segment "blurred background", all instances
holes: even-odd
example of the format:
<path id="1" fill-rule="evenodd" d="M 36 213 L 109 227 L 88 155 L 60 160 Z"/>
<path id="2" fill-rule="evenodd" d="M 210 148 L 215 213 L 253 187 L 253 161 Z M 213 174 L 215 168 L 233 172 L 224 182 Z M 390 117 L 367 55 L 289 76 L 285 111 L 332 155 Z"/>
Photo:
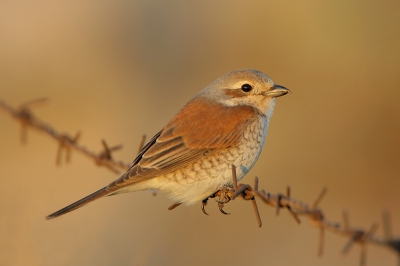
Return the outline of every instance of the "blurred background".
<path id="1" fill-rule="evenodd" d="M 61 132 L 82 132 L 80 143 L 95 151 L 100 151 L 102 137 L 111 145 L 124 144 L 124 149 L 114 154 L 115 158 L 130 162 L 135 156 L 142 134 L 153 135 L 194 95 L 221 75 L 238 68 L 255 68 L 268 74 L 276 83 L 290 88 L 293 93 L 278 99 L 264 151 L 255 166 L 243 182 L 252 184 L 254 176 L 260 177 L 260 187 L 271 193 L 284 192 L 287 185 L 292 186 L 292 197 L 311 204 L 325 185 L 329 192 L 320 205 L 329 219 L 341 222 L 343 209 L 348 210 L 352 226 L 368 228 L 375 222 L 382 224 L 381 213 L 386 210 L 391 213 L 394 236 L 400 236 L 400 140 L 400 2 L 396 0 L 282 1 L 142 1 L 0 1 L 0 98 L 14 106 L 43 97 L 50 99 L 49 103 L 33 109 L 35 114 Z M 45 216 L 109 183 L 118 176 L 77 153 L 72 153 L 72 164 L 55 167 L 57 142 L 30 129 L 27 146 L 19 143 L 20 125 L 0 110 L 0 211 L 0 265 L 330 265 L 358 265 L 360 248 L 356 245 L 346 257 L 339 254 L 348 239 L 327 233 L 323 258 L 317 256 L 318 231 L 304 218 L 300 226 L 284 211 L 276 218 L 272 208 L 259 204 L 264 226 L 258 229 L 250 202 L 238 200 L 225 206 L 228 216 L 220 214 L 213 199 L 207 207 L 208 217 L 201 212 L 200 204 L 168 211 L 167 207 L 174 203 L 161 193 L 154 197 L 147 191 L 103 199 L 55 220 L 45 221 Z M 367 265 L 395 265 L 398 259 L 392 251 L 368 245 Z M 377 234 L 384 236 L 381 225 Z"/>

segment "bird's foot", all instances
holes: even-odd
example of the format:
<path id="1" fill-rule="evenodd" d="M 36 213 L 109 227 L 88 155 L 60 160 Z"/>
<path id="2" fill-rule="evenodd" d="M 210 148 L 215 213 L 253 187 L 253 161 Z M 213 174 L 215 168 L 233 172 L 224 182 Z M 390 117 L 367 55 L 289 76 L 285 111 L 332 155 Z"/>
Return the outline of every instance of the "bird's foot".
<path id="1" fill-rule="evenodd" d="M 208 215 L 208 214 L 205 210 L 205 205 L 206 207 L 209 198 L 213 198 L 217 201 L 220 212 L 226 215 L 228 215 L 231 213 L 228 213 L 223 210 L 224 204 L 228 203 L 229 201 L 233 199 L 233 195 L 235 191 L 233 190 L 232 186 L 227 185 L 222 187 L 216 192 L 207 198 L 202 201 L 202 203 L 201 208 L 204 214 Z"/>
<path id="2" fill-rule="evenodd" d="M 234 193 L 233 187 L 228 185 L 220 188 L 220 190 L 215 193 L 215 200 L 217 201 L 220 212 L 226 215 L 228 215 L 231 213 L 228 213 L 223 210 L 224 204 L 228 203 L 229 201 L 233 199 L 232 197 Z"/>

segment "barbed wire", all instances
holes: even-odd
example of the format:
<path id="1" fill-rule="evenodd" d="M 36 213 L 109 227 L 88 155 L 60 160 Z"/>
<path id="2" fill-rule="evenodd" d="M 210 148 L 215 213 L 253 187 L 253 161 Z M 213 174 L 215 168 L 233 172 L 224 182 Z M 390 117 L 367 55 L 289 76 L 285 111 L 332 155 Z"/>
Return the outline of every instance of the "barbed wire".
<path id="1" fill-rule="evenodd" d="M 257 223 L 260 228 L 262 223 L 257 204 L 256 199 L 260 199 L 264 204 L 275 208 L 277 217 L 283 207 L 287 209 L 298 225 L 301 221 L 299 216 L 306 216 L 313 227 L 319 228 L 319 238 L 318 255 L 322 256 L 323 252 L 325 231 L 329 231 L 333 233 L 347 237 L 349 240 L 342 250 L 342 254 L 347 254 L 355 243 L 361 245 L 360 265 L 366 265 L 366 250 L 367 244 L 373 244 L 390 249 L 396 253 L 398 257 L 398 265 L 400 266 L 400 238 L 392 237 L 389 213 L 383 213 L 383 223 L 384 237 L 374 236 L 379 224 L 373 223 L 369 230 L 356 228 L 350 226 L 347 212 L 343 212 L 343 223 L 329 221 L 318 206 L 327 191 L 325 187 L 311 206 L 291 198 L 291 190 L 288 186 L 285 193 L 271 194 L 258 189 L 258 179 L 256 176 L 253 187 L 247 184 L 237 184 L 235 165 L 232 165 L 232 171 L 233 185 L 224 187 L 209 198 L 215 198 L 222 213 L 227 214 L 223 209 L 224 205 L 233 200 L 239 197 L 252 203 Z M 109 147 L 104 139 L 101 141 L 103 149 L 100 153 L 93 152 L 78 143 L 81 133 L 77 132 L 74 137 L 66 133 L 59 133 L 49 125 L 34 116 L 31 110 L 32 106 L 45 103 L 45 98 L 27 102 L 16 108 L 12 107 L 0 99 L 0 109 L 4 111 L 21 124 L 21 142 L 26 145 L 27 139 L 27 128 L 33 128 L 51 137 L 57 141 L 59 145 L 56 160 L 57 165 L 61 164 L 62 153 L 65 152 L 65 161 L 70 162 L 72 150 L 80 152 L 93 161 L 99 166 L 103 166 L 117 174 L 121 171 L 126 171 L 130 165 L 121 161 L 117 161 L 112 158 L 112 152 L 121 149 L 123 145 Z M 141 150 L 144 145 L 146 138 L 144 134 L 140 141 L 139 150 Z M 181 204 L 178 201 L 167 209 L 171 210 L 175 208 Z M 208 198 L 202 202 L 202 210 L 206 214 L 205 208 Z"/>
<path id="2" fill-rule="evenodd" d="M 30 108 L 34 105 L 45 103 L 46 99 L 42 98 L 36 100 L 30 101 L 23 104 L 16 108 L 12 107 L 2 100 L 0 98 L 0 109 L 6 112 L 21 124 L 21 142 L 26 145 L 27 139 L 27 128 L 30 127 L 48 135 L 58 142 L 58 147 L 56 160 L 56 164 L 60 165 L 62 161 L 62 153 L 65 152 L 65 161 L 68 163 L 71 159 L 71 150 L 77 151 L 91 159 L 99 166 L 103 166 L 117 174 L 121 171 L 125 171 L 129 168 L 129 164 L 119 161 L 114 160 L 112 156 L 112 152 L 121 149 L 122 145 L 110 147 L 107 144 L 105 140 L 101 140 L 103 150 L 97 153 L 90 150 L 83 146 L 78 144 L 79 137 L 81 136 L 81 132 L 77 132 L 74 137 L 73 137 L 67 133 L 62 133 L 58 132 L 49 125 L 43 122 L 38 118 L 34 116 Z M 140 142 L 144 143 L 145 139 L 145 134 Z"/>
<path id="3" fill-rule="evenodd" d="M 385 237 L 379 237 L 374 235 L 379 225 L 374 223 L 369 230 L 350 227 L 347 212 L 343 212 L 343 224 L 336 222 L 329 221 L 318 206 L 327 191 L 325 187 L 311 206 L 296 200 L 290 197 L 291 190 L 288 186 L 285 194 L 271 194 L 258 189 L 258 178 L 255 176 L 254 188 L 247 184 L 237 184 L 235 165 L 232 165 L 232 170 L 233 186 L 227 186 L 221 189 L 213 195 L 218 203 L 221 212 L 225 213 L 222 209 L 226 203 L 239 197 L 252 203 L 258 225 L 260 228 L 262 224 L 256 201 L 256 198 L 261 199 L 263 203 L 276 209 L 276 215 L 278 216 L 281 208 L 286 208 L 294 219 L 296 223 L 300 224 L 299 216 L 304 216 L 308 217 L 311 225 L 320 229 L 318 253 L 319 257 L 323 254 L 324 238 L 325 230 L 350 238 L 342 250 L 342 254 L 347 254 L 355 243 L 361 245 L 360 265 L 366 265 L 366 248 L 367 244 L 373 244 L 390 249 L 396 253 L 398 257 L 398 265 L 400 265 L 400 238 L 394 238 L 391 233 L 390 218 L 387 212 L 383 212 L 383 228 L 385 233 Z"/>

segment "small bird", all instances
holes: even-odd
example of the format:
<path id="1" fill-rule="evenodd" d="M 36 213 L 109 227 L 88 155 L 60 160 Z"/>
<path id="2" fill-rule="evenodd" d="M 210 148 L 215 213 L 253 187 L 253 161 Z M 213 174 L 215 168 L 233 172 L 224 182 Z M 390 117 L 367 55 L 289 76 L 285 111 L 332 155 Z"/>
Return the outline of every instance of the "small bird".
<path id="1" fill-rule="evenodd" d="M 240 69 L 226 74 L 213 82 L 200 92 L 183 107 L 162 130 L 155 135 L 142 149 L 132 163 L 128 171 L 110 184 L 74 203 L 46 217 L 51 219 L 77 209 L 95 200 L 107 196 L 150 189 L 156 189 L 167 193 L 178 202 L 174 205 L 184 203 L 189 205 L 206 200 L 222 187 L 232 184 L 232 164 L 236 167 L 237 180 L 242 179 L 249 171 L 258 159 L 264 145 L 269 122 L 273 112 L 276 97 L 283 96 L 291 91 L 286 88 L 276 84 L 266 75 L 258 70 L 250 69 Z"/>

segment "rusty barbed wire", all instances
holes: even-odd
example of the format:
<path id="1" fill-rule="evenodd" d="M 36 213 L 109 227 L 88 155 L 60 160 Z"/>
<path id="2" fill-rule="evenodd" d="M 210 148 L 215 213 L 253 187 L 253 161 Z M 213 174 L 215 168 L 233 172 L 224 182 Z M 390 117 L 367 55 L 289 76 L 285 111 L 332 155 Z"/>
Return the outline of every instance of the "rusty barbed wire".
<path id="1" fill-rule="evenodd" d="M 34 104 L 44 103 L 45 99 L 33 100 L 20 105 L 18 108 L 14 108 L 7 104 L 7 103 L 0 99 L 0 109 L 7 113 L 21 124 L 21 142 L 26 145 L 27 139 L 27 130 L 29 127 L 37 130 L 51 137 L 59 143 L 56 159 L 56 164 L 60 165 L 62 160 L 61 158 L 63 150 L 65 153 L 65 157 L 67 164 L 71 158 L 71 150 L 77 151 L 91 159 L 99 166 L 103 166 L 117 174 L 121 171 L 126 171 L 129 167 L 129 165 L 121 161 L 117 161 L 113 159 L 111 153 L 123 147 L 120 145 L 109 148 L 104 140 L 102 140 L 103 150 L 98 153 L 91 151 L 85 147 L 77 143 L 81 133 L 79 132 L 73 137 L 66 133 L 61 133 L 57 131 L 50 126 L 34 116 L 30 107 Z M 144 142 L 145 135 L 144 135 L 141 142 Z"/>
<path id="2" fill-rule="evenodd" d="M 383 221 L 384 237 L 378 237 L 374 235 L 378 227 L 375 222 L 369 230 L 352 228 L 349 223 L 349 218 L 347 212 L 343 212 L 343 224 L 336 222 L 329 221 L 318 206 L 328 189 L 324 188 L 311 206 L 291 198 L 291 188 L 287 186 L 286 193 L 271 194 L 258 189 L 258 179 L 256 176 L 253 187 L 247 184 L 237 184 L 236 169 L 232 164 L 232 186 L 225 186 L 209 198 L 215 198 L 222 213 L 227 214 L 223 209 L 224 205 L 240 196 L 244 200 L 251 201 L 258 226 L 261 227 L 262 223 L 257 204 L 256 199 L 260 199 L 265 204 L 275 208 L 275 212 L 278 217 L 281 208 L 286 208 L 289 212 L 297 224 L 301 223 L 299 216 L 305 216 L 309 218 L 310 225 L 320 229 L 318 248 L 318 256 L 323 254 L 324 235 L 326 230 L 349 238 L 349 240 L 342 250 L 342 254 L 347 254 L 355 243 L 361 245 L 360 265 L 366 265 L 366 248 L 367 244 L 373 244 L 387 248 L 395 252 L 398 257 L 398 265 L 400 266 L 400 238 L 392 237 L 389 213 L 383 212 Z M 70 162 L 71 154 L 71 150 L 78 151 L 90 158 L 99 166 L 103 166 L 118 174 L 119 170 L 126 171 L 130 165 L 120 161 L 116 161 L 112 158 L 111 153 L 122 148 L 121 144 L 110 148 L 104 140 L 102 140 L 103 150 L 99 153 L 93 152 L 82 146 L 77 143 L 81 133 L 77 132 L 74 138 L 65 133 L 60 133 L 33 115 L 30 107 L 35 104 L 43 103 L 47 100 L 45 98 L 27 102 L 21 105 L 17 109 L 12 107 L 0 99 L 0 109 L 5 111 L 15 119 L 21 123 L 21 142 L 26 145 L 27 139 L 27 129 L 31 127 L 55 139 L 59 144 L 56 160 L 57 165 L 61 163 L 61 155 L 64 150 L 66 162 Z M 144 134 L 139 146 L 139 152 L 144 145 L 146 136 Z M 202 211 L 208 215 L 205 210 L 208 198 L 202 202 Z M 178 202 L 167 208 L 171 210 L 182 204 Z"/>
<path id="3" fill-rule="evenodd" d="M 287 187 L 286 195 L 280 193 L 276 194 L 272 194 L 268 193 L 263 190 L 258 190 L 258 178 L 255 176 L 255 181 L 254 188 L 247 184 L 237 184 L 236 172 L 234 164 L 232 170 L 233 185 L 224 187 L 213 195 L 218 203 L 219 207 L 222 208 L 224 204 L 239 197 L 245 200 L 249 200 L 256 206 L 256 197 L 269 206 L 276 208 L 276 216 L 281 208 L 286 208 L 298 224 L 300 223 L 299 215 L 308 217 L 311 225 L 320 229 L 318 255 L 322 255 L 323 251 L 324 232 L 327 231 L 350 238 L 348 242 L 342 250 L 342 254 L 347 254 L 355 243 L 361 245 L 360 265 L 366 265 L 366 248 L 367 244 L 373 244 L 387 248 L 393 251 L 397 254 L 400 266 L 400 238 L 394 238 L 391 234 L 390 220 L 387 212 L 383 212 L 383 220 L 385 236 L 382 238 L 374 235 L 379 225 L 374 223 L 369 230 L 354 228 L 350 227 L 347 212 L 342 213 L 344 220 L 343 225 L 337 222 L 329 221 L 318 206 L 327 191 L 325 187 L 311 206 L 291 198 L 290 195 L 290 187 Z M 255 206 L 254 211 L 259 228 L 262 225 L 259 212 Z"/>

